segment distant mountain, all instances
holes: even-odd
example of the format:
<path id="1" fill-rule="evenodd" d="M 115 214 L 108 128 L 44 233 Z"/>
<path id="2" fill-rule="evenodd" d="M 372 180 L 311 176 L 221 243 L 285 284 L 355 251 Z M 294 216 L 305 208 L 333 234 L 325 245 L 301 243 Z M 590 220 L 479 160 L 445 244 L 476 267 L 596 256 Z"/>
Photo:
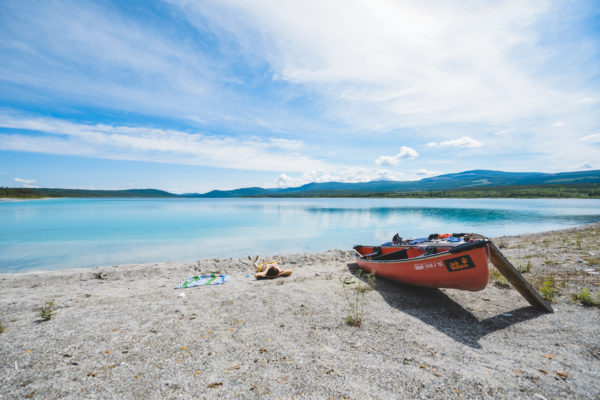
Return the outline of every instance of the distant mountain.
<path id="1" fill-rule="evenodd" d="M 508 172 L 488 170 L 473 170 L 427 178 L 417 181 L 394 181 L 384 180 L 359 183 L 330 182 L 324 183 L 311 183 L 297 187 L 268 189 L 257 187 L 250 187 L 226 191 L 216 190 L 203 194 L 193 193 L 178 195 L 154 189 L 106 190 L 62 189 L 42 188 L 38 189 L 20 188 L 0 188 L 0 197 L 34 198 L 49 197 L 93 197 L 116 198 L 214 198 L 265 197 L 451 197 L 579 197 L 600 198 L 600 170 L 556 173 L 522 172 Z"/>
<path id="2" fill-rule="evenodd" d="M 84 197 L 113 198 L 148 198 L 171 197 L 177 197 L 177 195 L 165 191 L 154 189 L 141 189 L 119 190 L 96 190 L 74 189 L 37 188 L 39 189 L 30 189 L 44 196 L 51 197 Z"/>
<path id="3" fill-rule="evenodd" d="M 266 189 L 257 187 L 244 188 L 226 191 L 216 190 L 203 194 L 188 194 L 189 197 L 225 198 L 238 197 L 286 197 L 335 196 L 369 194 L 388 194 L 408 192 L 451 190 L 481 187 L 539 185 L 590 183 L 600 183 L 600 170 L 556 173 L 522 172 L 508 172 L 488 170 L 474 170 L 457 173 L 443 175 L 423 179 L 419 181 L 391 181 L 385 180 L 360 183 L 329 182 L 325 183 L 310 183 L 299 187 Z"/>

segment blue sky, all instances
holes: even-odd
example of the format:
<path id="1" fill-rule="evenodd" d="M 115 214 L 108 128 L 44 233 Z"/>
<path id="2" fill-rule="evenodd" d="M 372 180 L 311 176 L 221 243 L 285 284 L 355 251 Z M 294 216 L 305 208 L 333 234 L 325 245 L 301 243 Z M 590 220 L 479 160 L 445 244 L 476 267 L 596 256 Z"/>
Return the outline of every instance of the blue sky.
<path id="1" fill-rule="evenodd" d="M 119 189 L 152 187 L 180 193 L 253 186 L 295 186 L 310 182 L 341 181 L 354 182 L 381 179 L 410 180 L 473 169 L 553 172 L 600 168 L 600 3 L 593 1 L 294 1 L 221 0 L 217 1 L 54 1 L 2 0 L 0 10 L 0 186 Z"/>

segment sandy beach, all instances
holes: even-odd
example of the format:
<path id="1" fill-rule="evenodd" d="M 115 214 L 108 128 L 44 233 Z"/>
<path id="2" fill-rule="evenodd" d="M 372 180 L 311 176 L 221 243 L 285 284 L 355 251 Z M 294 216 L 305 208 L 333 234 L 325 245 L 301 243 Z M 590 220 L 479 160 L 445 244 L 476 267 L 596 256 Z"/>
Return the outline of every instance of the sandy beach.
<path id="1" fill-rule="evenodd" d="M 565 230 L 493 239 L 514 265 L 530 269 L 523 275 L 537 288 L 549 277 L 554 278 L 554 314 L 534 310 L 514 289 L 491 283 L 481 292 L 416 288 L 378 279 L 374 290 L 364 291 L 364 321 L 358 328 L 344 322 L 351 311 L 345 295 L 352 285 L 365 285 L 356 275 L 356 267 L 350 250 L 333 250 L 319 254 L 261 255 L 294 272 L 290 277 L 263 281 L 253 279 L 254 270 L 248 259 L 207 259 L 190 264 L 168 263 L 0 275 L 0 399 L 213 399 L 217 398 L 320 399 L 487 399 L 600 399 L 600 308 L 583 306 L 571 296 L 586 288 L 596 296 L 600 290 L 600 223 Z M 187 277 L 216 271 L 231 277 L 225 284 L 184 289 L 173 289 Z M 41 306 L 52 300 L 56 308 L 47 322 L 40 317 Z M 349 276 L 353 284 L 340 281 Z"/>

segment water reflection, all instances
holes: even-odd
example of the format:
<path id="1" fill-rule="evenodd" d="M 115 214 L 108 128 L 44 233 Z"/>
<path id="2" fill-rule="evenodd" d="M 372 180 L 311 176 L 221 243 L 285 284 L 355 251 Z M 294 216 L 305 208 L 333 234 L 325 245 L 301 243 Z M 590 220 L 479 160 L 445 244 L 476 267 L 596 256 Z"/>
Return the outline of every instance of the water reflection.
<path id="1" fill-rule="evenodd" d="M 420 207 L 376 207 L 360 209 L 340 208 L 324 208 L 308 207 L 305 212 L 323 218 L 328 218 L 332 216 L 348 221 L 380 221 L 393 219 L 399 220 L 420 218 L 448 222 L 475 223 L 482 223 L 500 221 L 516 221 L 533 223 L 541 221 L 546 221 L 550 218 L 557 221 L 580 223 L 592 222 L 598 219 L 598 213 L 567 215 L 560 214 L 554 215 L 540 211 L 503 209 L 499 210 L 479 208 L 442 208 Z"/>
<path id="2" fill-rule="evenodd" d="M 423 236 L 435 232 L 476 232 L 489 236 L 496 236 L 554 229 L 600 221 L 600 200 L 513 200 L 491 199 L 486 200 L 442 199 L 56 199 L 13 203 L 0 203 L 0 217 L 3 228 L 0 232 L 0 271 L 45 268 L 63 268 L 165 261 L 190 261 L 210 257 L 244 257 L 249 254 L 267 255 L 311 251 L 322 251 L 333 248 L 350 248 L 357 243 L 372 244 L 390 240 L 396 231 L 405 237 Z"/>

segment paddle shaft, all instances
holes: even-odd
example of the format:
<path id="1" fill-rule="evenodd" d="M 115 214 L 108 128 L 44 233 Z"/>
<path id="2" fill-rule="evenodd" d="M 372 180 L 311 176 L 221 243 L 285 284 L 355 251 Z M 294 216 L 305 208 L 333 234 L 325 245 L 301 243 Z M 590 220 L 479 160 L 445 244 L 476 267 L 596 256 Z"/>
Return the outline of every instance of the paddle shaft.
<path id="1" fill-rule="evenodd" d="M 537 290 L 530 285 L 530 284 L 502 253 L 491 240 L 488 244 L 490 252 L 490 260 L 494 266 L 498 269 L 517 290 L 532 306 L 550 313 L 554 312 L 552 306 L 544 299 L 542 297 Z"/>

